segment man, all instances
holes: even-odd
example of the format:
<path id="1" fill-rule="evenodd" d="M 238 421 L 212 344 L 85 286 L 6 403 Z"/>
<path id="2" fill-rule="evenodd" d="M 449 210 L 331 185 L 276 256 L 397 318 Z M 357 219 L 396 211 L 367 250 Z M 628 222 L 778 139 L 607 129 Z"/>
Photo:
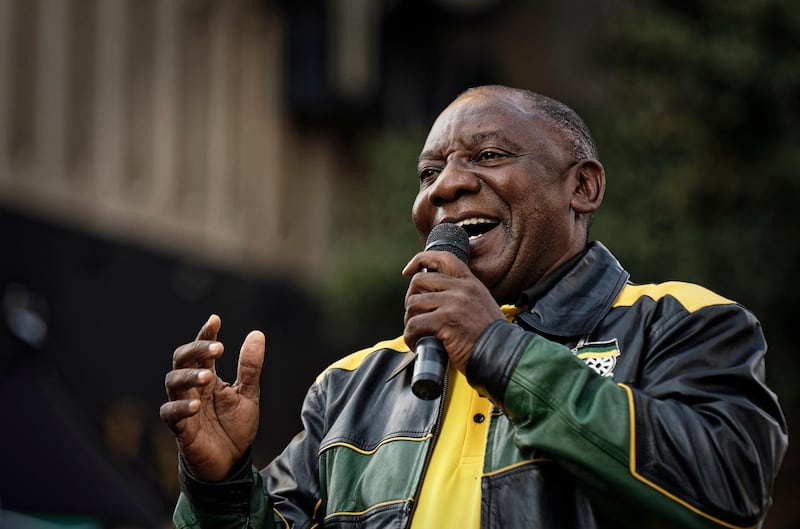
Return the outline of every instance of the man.
<path id="1" fill-rule="evenodd" d="M 402 272 L 409 277 L 404 336 L 348 356 L 323 372 L 310 388 L 302 410 L 304 429 L 261 474 L 251 467 L 248 454 L 257 429 L 258 384 L 266 340 L 258 330 L 248 334 L 241 349 L 237 382 L 229 387 L 214 375 L 214 362 L 222 353 L 219 317 L 211 316 L 195 341 L 178 348 L 166 384 L 169 399 L 160 414 L 177 436 L 183 491 L 174 515 L 178 527 L 391 527 L 436 528 L 751 527 L 760 525 L 770 504 L 771 487 L 787 445 L 786 425 L 775 395 L 764 385 L 765 343 L 757 320 L 743 307 L 698 286 L 681 283 L 636 285 L 601 243 L 588 243 L 589 226 L 605 192 L 605 175 L 588 130 L 577 115 L 562 104 L 539 95 L 502 86 L 484 86 L 464 92 L 435 120 L 419 160 L 420 189 L 411 214 L 423 242 L 436 224 L 462 224 L 471 237 L 469 265 L 448 252 L 424 251 L 414 256 Z M 422 401 L 413 395 L 410 384 L 416 340 L 433 335 L 444 344 L 450 363 L 443 398 Z"/>

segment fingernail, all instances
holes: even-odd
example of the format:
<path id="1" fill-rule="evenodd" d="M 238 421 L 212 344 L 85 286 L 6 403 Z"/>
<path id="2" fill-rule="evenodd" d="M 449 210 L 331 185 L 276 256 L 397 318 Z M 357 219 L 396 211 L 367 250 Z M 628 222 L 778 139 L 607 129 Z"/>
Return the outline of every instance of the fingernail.
<path id="1" fill-rule="evenodd" d="M 220 342 L 215 342 L 209 345 L 209 351 L 212 353 L 217 353 L 222 351 L 223 346 Z"/>

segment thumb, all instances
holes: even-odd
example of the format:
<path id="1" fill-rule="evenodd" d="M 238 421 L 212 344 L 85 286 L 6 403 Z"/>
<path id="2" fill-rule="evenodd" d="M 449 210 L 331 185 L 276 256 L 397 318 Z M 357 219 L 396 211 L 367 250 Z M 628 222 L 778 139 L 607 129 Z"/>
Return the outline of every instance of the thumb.
<path id="1" fill-rule="evenodd" d="M 245 339 L 240 351 L 238 364 L 236 385 L 240 386 L 239 391 L 245 396 L 254 399 L 258 399 L 260 387 L 259 380 L 264 360 L 265 348 L 265 337 L 262 332 L 256 330 L 249 333 Z"/>

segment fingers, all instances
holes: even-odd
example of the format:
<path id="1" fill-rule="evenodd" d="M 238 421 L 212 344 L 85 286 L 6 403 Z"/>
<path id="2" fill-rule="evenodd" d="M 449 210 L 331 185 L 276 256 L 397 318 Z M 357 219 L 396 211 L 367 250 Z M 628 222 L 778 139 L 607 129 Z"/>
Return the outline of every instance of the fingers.
<path id="1" fill-rule="evenodd" d="M 173 353 L 173 368 L 165 377 L 165 388 L 169 400 L 160 407 L 159 415 L 175 434 L 180 434 L 184 428 L 184 420 L 197 414 L 201 408 L 200 391 L 214 381 L 216 376 L 213 370 L 216 359 L 222 355 L 224 349 L 222 344 L 216 341 L 221 325 L 221 319 L 216 314 L 212 314 L 200 329 L 195 341 L 179 346 Z"/>
<path id="2" fill-rule="evenodd" d="M 413 349 L 419 337 L 435 335 L 449 320 L 448 313 L 465 302 L 457 289 L 448 289 L 440 283 L 444 282 L 452 284 L 456 280 L 438 273 L 415 274 L 409 287 L 405 300 L 404 327 L 404 337 L 407 344 Z M 429 276 L 440 276 L 436 279 Z"/>
<path id="3" fill-rule="evenodd" d="M 174 352 L 173 357 L 173 369 L 177 369 L 199 367 L 207 369 L 213 369 L 215 361 L 222 355 L 224 348 L 222 344 L 218 342 L 205 340 L 199 340 L 179 346 Z"/>
<path id="4" fill-rule="evenodd" d="M 420 337 L 434 335 L 436 330 L 435 325 L 437 316 L 429 313 L 424 313 L 413 316 L 406 315 L 404 325 L 404 338 L 407 344 L 411 347 L 415 347 L 416 342 Z"/>
<path id="5" fill-rule="evenodd" d="M 173 369 L 193 367 L 199 367 L 213 370 L 214 366 L 215 360 L 220 357 L 224 350 L 223 344 L 216 342 L 221 324 L 221 320 L 216 314 L 212 314 L 201 328 L 195 341 L 180 346 L 174 351 L 173 358 Z"/>
<path id="6" fill-rule="evenodd" d="M 216 340 L 221 326 L 221 320 L 219 316 L 213 313 L 201 328 L 197 336 L 196 340 Z"/>
<path id="7" fill-rule="evenodd" d="M 410 316 L 431 312 L 442 305 L 467 302 L 470 291 L 470 279 L 454 277 L 437 272 L 414 274 L 409 284 L 405 298 L 406 322 Z"/>
<path id="8" fill-rule="evenodd" d="M 175 434 L 181 433 L 183 420 L 196 414 L 201 408 L 201 401 L 197 398 L 198 394 L 195 390 L 207 385 L 213 380 L 214 376 L 208 369 L 183 369 L 170 371 L 165 378 L 165 385 L 169 400 L 160 407 L 160 416 Z"/>
<path id="9" fill-rule="evenodd" d="M 456 277 L 464 277 L 470 274 L 467 264 L 460 260 L 457 256 L 450 252 L 442 251 L 424 251 L 415 255 L 403 269 L 402 274 L 407 277 L 411 277 L 418 272 L 423 270 L 436 271 L 449 276 Z"/>
<path id="10" fill-rule="evenodd" d="M 245 339 L 240 351 L 236 385 L 238 385 L 240 393 L 250 398 L 257 399 L 260 391 L 260 385 L 259 380 L 264 360 L 265 348 L 265 335 L 260 331 L 255 330 L 250 332 Z"/>
<path id="11" fill-rule="evenodd" d="M 165 378 L 165 387 L 169 400 L 176 400 L 196 398 L 198 394 L 190 394 L 191 390 L 196 389 L 200 389 L 208 385 L 214 378 L 214 374 L 208 369 L 179 369 L 168 372 Z"/>
<path id="12" fill-rule="evenodd" d="M 195 341 L 179 346 L 173 353 L 173 369 L 165 376 L 165 384 L 168 400 L 159 410 L 160 416 L 175 434 L 180 436 L 191 435 L 197 428 L 197 421 L 186 421 L 205 407 L 213 414 L 216 400 L 220 398 L 236 399 L 230 386 L 221 382 L 217 376 L 214 368 L 216 360 L 223 354 L 223 344 L 216 341 L 221 324 L 220 317 L 212 314 L 200 330 Z M 259 379 L 264 359 L 265 337 L 261 331 L 252 331 L 245 339 L 240 352 L 235 392 L 252 400 L 257 400 L 260 388 Z"/>
<path id="13" fill-rule="evenodd" d="M 200 401 L 196 399 L 189 400 L 169 401 L 161 406 L 159 412 L 161 418 L 175 434 L 180 434 L 183 429 L 183 420 L 197 414 L 201 407 Z"/>

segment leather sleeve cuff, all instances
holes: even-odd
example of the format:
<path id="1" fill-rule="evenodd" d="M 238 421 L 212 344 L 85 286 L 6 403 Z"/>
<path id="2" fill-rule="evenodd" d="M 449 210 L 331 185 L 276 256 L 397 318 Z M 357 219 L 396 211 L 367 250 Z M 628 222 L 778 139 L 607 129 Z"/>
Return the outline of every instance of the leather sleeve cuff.
<path id="1" fill-rule="evenodd" d="M 199 480 L 191 475 L 182 457 L 179 454 L 179 477 L 181 488 L 195 508 L 210 514 L 233 515 L 249 515 L 251 491 L 254 481 L 252 473 L 251 449 L 248 450 L 237 467 L 225 481 L 215 482 L 207 482 Z"/>
<path id="2" fill-rule="evenodd" d="M 497 320 L 487 328 L 476 343 L 466 368 L 466 375 L 468 382 L 482 394 L 490 398 L 494 403 L 502 408 L 502 401 L 509 381 L 523 352 L 530 342 L 536 335 L 504 320 Z"/>

